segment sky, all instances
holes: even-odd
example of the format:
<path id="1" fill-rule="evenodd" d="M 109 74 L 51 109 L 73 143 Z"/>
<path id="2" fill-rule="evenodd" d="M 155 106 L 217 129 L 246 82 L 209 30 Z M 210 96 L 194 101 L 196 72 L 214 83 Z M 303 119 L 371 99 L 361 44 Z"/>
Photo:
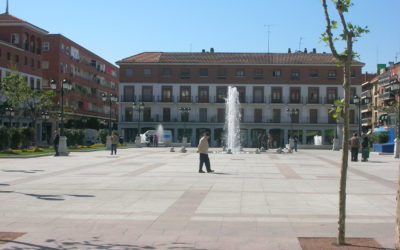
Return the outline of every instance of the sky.
<path id="1" fill-rule="evenodd" d="M 325 30 L 325 21 L 321 0 L 160 0 L 34 0 L 9 0 L 9 13 L 52 33 L 61 34 L 97 54 L 111 63 L 136 54 L 153 51 L 168 52 L 199 52 L 203 49 L 215 48 L 215 52 L 267 52 L 276 53 L 286 53 L 290 47 L 292 51 L 316 48 L 317 52 L 325 52 L 330 53 L 330 49 L 319 39 Z M 376 63 L 400 62 L 400 30 L 399 26 L 400 0 L 353 0 L 354 5 L 346 15 L 346 20 L 363 27 L 368 26 L 370 32 L 359 38 L 353 47 L 359 56 L 358 60 L 365 63 L 364 72 L 376 73 Z M 0 0 L 0 12 L 5 12 L 6 0 Z M 335 9 L 330 8 L 332 19 L 338 20 Z M 341 52 L 345 46 L 341 43 L 337 43 L 337 50 Z"/>

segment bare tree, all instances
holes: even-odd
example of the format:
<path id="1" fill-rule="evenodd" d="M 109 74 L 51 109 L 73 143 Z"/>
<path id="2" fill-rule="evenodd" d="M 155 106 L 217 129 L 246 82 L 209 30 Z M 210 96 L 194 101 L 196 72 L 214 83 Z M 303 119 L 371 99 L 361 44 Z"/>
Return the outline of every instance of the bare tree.
<path id="1" fill-rule="evenodd" d="M 348 163 L 348 151 L 349 147 L 348 143 L 349 137 L 349 112 L 350 96 L 351 74 L 351 67 L 355 54 L 353 51 L 353 44 L 357 37 L 359 37 L 364 33 L 368 32 L 367 27 L 363 28 L 354 25 L 346 21 L 344 14 L 348 12 L 349 9 L 352 5 L 351 0 L 331 0 L 336 9 L 342 27 L 342 31 L 339 35 L 340 38 L 333 36 L 333 30 L 337 28 L 338 21 L 331 20 L 328 10 L 327 0 L 322 0 L 322 6 L 323 6 L 326 23 L 326 29 L 322 36 L 322 41 L 326 42 L 329 46 L 331 51 L 339 66 L 343 67 L 344 75 L 343 87 L 344 91 L 343 110 L 343 117 L 344 123 L 343 130 L 341 170 L 339 193 L 339 214 L 338 227 L 337 244 L 341 245 L 345 244 L 345 230 L 346 208 L 346 187 Z M 345 48 L 342 53 L 338 53 L 334 43 L 341 40 L 345 43 Z"/>

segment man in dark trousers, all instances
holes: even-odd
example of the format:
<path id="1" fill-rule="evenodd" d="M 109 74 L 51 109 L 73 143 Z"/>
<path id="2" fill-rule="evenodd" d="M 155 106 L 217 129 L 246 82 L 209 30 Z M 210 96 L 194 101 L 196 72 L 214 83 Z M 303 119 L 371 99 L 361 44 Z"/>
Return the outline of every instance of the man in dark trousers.
<path id="1" fill-rule="evenodd" d="M 210 161 L 208 155 L 208 150 L 209 146 L 208 142 L 209 136 L 206 134 L 204 134 L 202 138 L 199 141 L 198 148 L 197 152 L 198 152 L 200 156 L 199 173 L 204 173 L 203 169 L 202 171 L 203 163 L 205 163 L 207 172 L 209 173 L 214 172 L 211 168 L 210 165 Z"/>
<path id="2" fill-rule="evenodd" d="M 55 136 L 53 141 L 55 152 L 55 156 L 59 156 L 59 141 L 60 137 L 57 130 L 56 132 L 55 130 Z"/>
<path id="3" fill-rule="evenodd" d="M 356 134 L 355 132 L 352 137 L 351 137 L 349 142 L 351 149 L 351 161 L 358 161 L 358 153 L 360 145 L 360 144 L 357 132 Z"/>

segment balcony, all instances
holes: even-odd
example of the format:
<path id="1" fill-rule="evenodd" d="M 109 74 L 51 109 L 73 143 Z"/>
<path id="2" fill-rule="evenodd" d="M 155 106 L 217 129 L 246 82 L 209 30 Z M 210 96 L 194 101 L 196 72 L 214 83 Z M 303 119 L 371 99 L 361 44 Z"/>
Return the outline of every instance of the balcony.
<path id="1" fill-rule="evenodd" d="M 365 126 L 372 125 L 372 118 L 362 118 L 361 121 L 362 125 Z"/>
<path id="2" fill-rule="evenodd" d="M 383 101 L 385 101 L 390 100 L 395 98 L 393 97 L 395 97 L 393 93 L 389 92 L 386 92 L 382 94 L 378 97 Z"/>
<path id="3" fill-rule="evenodd" d="M 363 91 L 361 94 L 361 99 L 366 98 L 371 98 L 372 96 L 372 91 L 370 90 L 365 90 L 367 91 Z"/>

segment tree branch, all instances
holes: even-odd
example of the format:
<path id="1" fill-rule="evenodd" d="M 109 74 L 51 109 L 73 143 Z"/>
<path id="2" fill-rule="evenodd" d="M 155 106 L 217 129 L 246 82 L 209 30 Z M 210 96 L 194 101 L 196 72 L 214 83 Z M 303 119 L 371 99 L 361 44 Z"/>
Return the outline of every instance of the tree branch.
<path id="1" fill-rule="evenodd" d="M 326 33 L 328 37 L 328 43 L 330 48 L 333 55 L 336 59 L 341 60 L 341 58 L 339 54 L 338 54 L 333 42 L 333 38 L 332 31 L 331 23 L 328 11 L 326 0 L 322 0 L 322 4 L 324 9 L 325 19 L 327 24 L 326 29 Z"/>

